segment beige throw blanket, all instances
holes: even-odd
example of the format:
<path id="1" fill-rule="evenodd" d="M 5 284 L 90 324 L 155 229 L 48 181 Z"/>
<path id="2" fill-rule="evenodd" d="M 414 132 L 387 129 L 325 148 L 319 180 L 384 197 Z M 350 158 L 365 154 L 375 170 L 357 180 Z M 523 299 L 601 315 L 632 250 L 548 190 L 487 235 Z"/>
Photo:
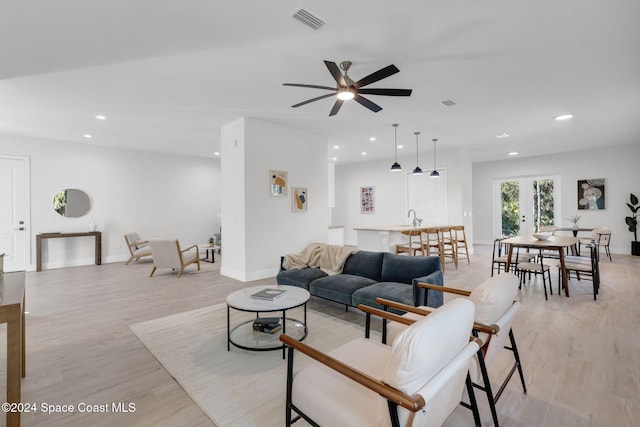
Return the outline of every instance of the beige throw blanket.
<path id="1" fill-rule="evenodd" d="M 322 243 L 310 243 L 302 252 L 295 254 L 285 255 L 283 265 L 285 269 L 300 269 L 308 267 L 318 267 L 323 271 L 329 275 L 333 275 L 341 273 L 347 258 L 352 254 L 358 252 L 358 248 L 347 247 Z"/>

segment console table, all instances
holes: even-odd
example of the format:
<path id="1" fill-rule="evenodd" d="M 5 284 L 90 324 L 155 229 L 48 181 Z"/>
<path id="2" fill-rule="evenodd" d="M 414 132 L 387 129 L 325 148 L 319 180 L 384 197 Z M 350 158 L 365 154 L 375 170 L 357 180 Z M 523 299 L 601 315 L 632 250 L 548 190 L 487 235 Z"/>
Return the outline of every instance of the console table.
<path id="1" fill-rule="evenodd" d="M 95 240 L 95 264 L 100 266 L 102 262 L 101 245 L 101 231 L 94 231 L 92 232 L 83 232 L 61 233 L 43 233 L 36 235 L 36 252 L 37 260 L 36 271 L 42 271 L 42 240 L 45 239 L 61 238 L 80 237 L 88 237 L 93 236 Z"/>
<path id="2" fill-rule="evenodd" d="M 25 318 L 24 314 L 25 292 L 25 282 L 24 271 L 14 273 L 6 273 L 0 276 L 0 323 L 7 323 L 7 361 L 6 365 L 7 373 L 6 402 L 10 404 L 19 404 L 21 400 L 21 379 L 26 375 L 25 354 Z M 6 426 L 20 426 L 20 411 L 10 407 L 10 411 L 6 411 Z"/>

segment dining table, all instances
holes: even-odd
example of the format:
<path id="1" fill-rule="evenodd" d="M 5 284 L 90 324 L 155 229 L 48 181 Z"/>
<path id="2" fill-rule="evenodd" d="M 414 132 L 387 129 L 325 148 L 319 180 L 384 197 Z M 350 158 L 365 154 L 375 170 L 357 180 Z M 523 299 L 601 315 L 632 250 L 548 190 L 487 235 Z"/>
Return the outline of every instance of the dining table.
<path id="1" fill-rule="evenodd" d="M 578 232 L 590 232 L 594 230 L 593 226 L 588 228 L 586 227 L 557 227 L 559 228 L 554 228 L 554 231 L 570 231 L 572 232 L 574 237 L 577 237 Z"/>
<path id="2" fill-rule="evenodd" d="M 575 253 L 579 240 L 577 237 L 563 236 L 551 236 L 545 240 L 538 239 L 532 235 L 519 235 L 502 240 L 503 243 L 508 245 L 508 251 L 507 260 L 504 272 L 508 272 L 511 262 L 514 248 L 540 249 L 549 250 L 557 250 L 559 254 L 559 258 L 562 284 L 566 297 L 569 297 L 568 278 L 565 263 L 565 249 L 571 248 Z"/>

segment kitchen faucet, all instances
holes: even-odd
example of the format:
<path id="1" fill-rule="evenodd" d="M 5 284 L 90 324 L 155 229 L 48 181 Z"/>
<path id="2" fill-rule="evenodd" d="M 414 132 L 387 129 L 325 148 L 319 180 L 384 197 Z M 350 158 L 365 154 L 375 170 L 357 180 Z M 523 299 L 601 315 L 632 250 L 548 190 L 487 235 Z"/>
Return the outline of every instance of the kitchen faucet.
<path id="1" fill-rule="evenodd" d="M 414 227 L 415 227 L 420 224 L 421 224 L 422 220 L 421 218 L 416 218 L 416 213 L 414 209 L 410 209 L 408 212 L 407 218 L 409 218 L 410 217 L 412 212 L 413 212 L 413 218 L 412 222 Z"/>

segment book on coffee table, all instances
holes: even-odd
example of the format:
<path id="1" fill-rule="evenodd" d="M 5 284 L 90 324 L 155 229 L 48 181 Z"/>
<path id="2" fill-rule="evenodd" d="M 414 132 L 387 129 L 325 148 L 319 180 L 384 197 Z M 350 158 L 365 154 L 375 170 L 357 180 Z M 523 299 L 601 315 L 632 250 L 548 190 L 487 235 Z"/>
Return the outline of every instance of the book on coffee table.
<path id="1" fill-rule="evenodd" d="M 272 301 L 282 296 L 287 291 L 283 289 L 267 288 L 259 291 L 251 295 L 251 298 L 257 299 L 268 300 Z"/>

